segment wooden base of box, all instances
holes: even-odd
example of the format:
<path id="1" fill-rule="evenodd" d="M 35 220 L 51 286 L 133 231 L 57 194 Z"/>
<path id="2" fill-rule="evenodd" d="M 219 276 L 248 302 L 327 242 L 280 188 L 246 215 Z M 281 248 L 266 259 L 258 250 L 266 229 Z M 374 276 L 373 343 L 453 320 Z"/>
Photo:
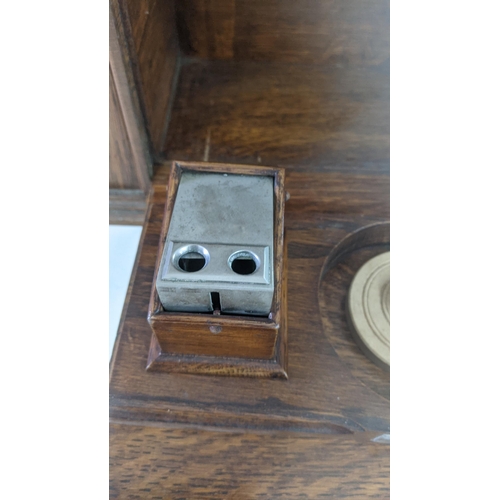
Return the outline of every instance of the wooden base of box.
<path id="1" fill-rule="evenodd" d="M 287 378 L 286 278 L 285 266 L 286 260 L 284 238 L 284 169 L 274 168 L 231 165 L 174 162 L 169 182 L 165 212 L 148 314 L 148 320 L 153 331 L 147 365 L 147 370 L 157 371 L 271 378 Z M 168 312 L 164 310 L 156 290 L 156 279 L 181 174 L 183 170 L 192 170 L 253 175 L 265 175 L 274 177 L 274 203 L 275 209 L 274 222 L 275 288 L 271 311 L 268 317 L 237 316 L 221 314 Z"/>
<path id="2" fill-rule="evenodd" d="M 268 378 L 288 378 L 287 371 L 286 355 L 287 337 L 286 325 L 282 324 L 279 329 L 274 350 L 274 357 L 270 359 L 257 359 L 213 356 L 185 355 L 163 352 L 154 332 L 152 336 L 148 359 L 147 370 L 153 371 L 216 375 L 257 377 Z"/>

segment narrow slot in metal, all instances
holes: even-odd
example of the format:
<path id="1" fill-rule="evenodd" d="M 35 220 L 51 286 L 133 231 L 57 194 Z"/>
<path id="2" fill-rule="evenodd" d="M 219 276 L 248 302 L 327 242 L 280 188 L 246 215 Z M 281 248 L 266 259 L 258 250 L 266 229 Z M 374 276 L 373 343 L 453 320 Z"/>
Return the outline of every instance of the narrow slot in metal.
<path id="1" fill-rule="evenodd" d="M 220 293 L 218 292 L 210 292 L 210 295 L 212 307 L 214 315 L 220 315 L 221 311 Z"/>

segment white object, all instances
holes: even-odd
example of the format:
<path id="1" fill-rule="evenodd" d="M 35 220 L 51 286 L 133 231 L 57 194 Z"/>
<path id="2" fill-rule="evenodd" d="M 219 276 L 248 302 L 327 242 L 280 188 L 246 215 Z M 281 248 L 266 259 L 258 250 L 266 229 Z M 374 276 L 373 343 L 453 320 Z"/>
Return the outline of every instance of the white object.
<path id="1" fill-rule="evenodd" d="M 111 358 L 113 348 L 130 279 L 139 243 L 142 230 L 142 226 L 132 226 L 110 225 L 109 228 L 109 357 Z"/>

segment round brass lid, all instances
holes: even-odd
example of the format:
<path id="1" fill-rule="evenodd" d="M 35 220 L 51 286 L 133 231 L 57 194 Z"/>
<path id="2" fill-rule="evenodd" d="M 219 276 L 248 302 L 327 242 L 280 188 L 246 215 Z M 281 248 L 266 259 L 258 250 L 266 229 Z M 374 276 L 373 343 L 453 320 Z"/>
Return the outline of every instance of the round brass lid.
<path id="1" fill-rule="evenodd" d="M 389 371 L 390 367 L 390 252 L 386 252 L 371 259 L 362 266 L 353 279 L 349 290 L 347 302 L 347 318 L 354 337 L 359 346 L 366 356 L 383 369 Z"/>

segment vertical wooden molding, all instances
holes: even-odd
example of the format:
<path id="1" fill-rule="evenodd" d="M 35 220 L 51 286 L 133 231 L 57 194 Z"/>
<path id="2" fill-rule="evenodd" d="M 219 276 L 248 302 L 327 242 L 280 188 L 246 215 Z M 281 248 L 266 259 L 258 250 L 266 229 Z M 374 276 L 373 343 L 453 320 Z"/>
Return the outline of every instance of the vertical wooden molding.
<path id="1" fill-rule="evenodd" d="M 152 169 L 152 156 L 144 119 L 141 109 L 140 102 L 130 64 L 130 56 L 119 7 L 113 0 L 110 4 L 109 27 L 110 44 L 109 51 L 110 66 L 118 98 L 122 113 L 126 131 L 129 140 L 132 157 L 132 166 L 134 175 L 137 181 L 137 188 L 144 192 L 148 191 L 151 185 Z"/>

